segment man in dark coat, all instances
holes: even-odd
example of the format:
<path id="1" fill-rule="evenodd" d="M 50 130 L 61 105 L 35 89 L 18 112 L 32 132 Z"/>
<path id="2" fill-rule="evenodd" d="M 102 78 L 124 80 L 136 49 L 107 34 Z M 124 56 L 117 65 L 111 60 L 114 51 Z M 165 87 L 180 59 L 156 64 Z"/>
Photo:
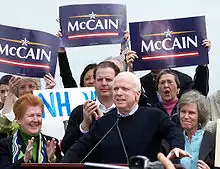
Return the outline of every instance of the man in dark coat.
<path id="1" fill-rule="evenodd" d="M 94 123 L 87 134 L 80 138 L 78 142 L 71 146 L 65 155 L 61 162 L 74 162 L 96 161 L 106 163 L 127 163 L 129 158 L 136 155 L 143 155 L 148 157 L 152 161 L 156 160 L 160 149 L 160 144 L 163 137 L 170 145 L 172 149 L 168 156 L 170 158 L 177 156 L 179 157 L 184 156 L 190 156 L 182 150 L 184 144 L 183 135 L 180 128 L 173 122 L 169 118 L 164 112 L 158 109 L 154 108 L 139 107 L 138 103 L 141 91 L 141 86 L 139 78 L 131 72 L 122 72 L 115 77 L 113 87 L 113 101 L 117 109 L 114 109 L 106 115 L 102 117 Z"/>
<path id="2" fill-rule="evenodd" d="M 113 63 L 109 61 L 105 61 L 98 64 L 97 67 L 94 72 L 95 86 L 97 98 L 96 101 L 87 101 L 82 105 L 77 106 L 72 112 L 69 119 L 68 124 L 61 146 L 63 152 L 66 153 L 70 146 L 75 143 L 78 139 L 86 133 L 87 133 L 92 123 L 92 119 L 97 119 L 104 114 L 108 112 L 115 107 L 112 100 L 112 90 L 113 80 L 115 77 L 120 71 L 118 67 Z"/>

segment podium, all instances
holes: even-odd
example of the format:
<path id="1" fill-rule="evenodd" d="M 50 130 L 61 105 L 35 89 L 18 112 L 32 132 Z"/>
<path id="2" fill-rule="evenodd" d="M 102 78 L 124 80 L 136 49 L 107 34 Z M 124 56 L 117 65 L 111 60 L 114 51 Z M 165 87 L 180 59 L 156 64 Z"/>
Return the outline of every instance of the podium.
<path id="1" fill-rule="evenodd" d="M 21 165 L 21 169 L 83 169 L 85 168 L 84 164 L 78 163 L 45 163 L 41 164 L 35 163 L 24 163 Z M 180 169 L 184 169 L 184 167 L 183 166 L 179 164 L 175 164 L 175 168 Z M 118 166 L 127 166 L 127 164 L 121 164 Z"/>
<path id="2" fill-rule="evenodd" d="M 41 164 L 35 163 L 24 163 L 21 165 L 21 169 L 71 169 L 69 168 L 74 169 L 84 169 L 84 164 L 76 163 L 70 163 L 72 164 L 68 163 L 45 163 Z"/>
<path id="3" fill-rule="evenodd" d="M 44 163 L 40 164 L 36 163 L 24 163 L 21 165 L 21 169 L 71 169 L 69 168 L 74 169 L 82 169 L 90 167 L 88 166 L 87 166 L 81 163 Z M 126 164 L 115 164 L 115 167 L 120 168 L 124 166 L 124 167 L 129 165 Z M 96 168 L 100 168 L 100 166 L 96 166 L 98 167 L 94 167 Z M 127 166 L 126 169 L 128 168 Z"/>
<path id="4" fill-rule="evenodd" d="M 21 165 L 21 169 L 71 169 L 83 169 L 85 168 L 90 169 L 94 168 L 98 169 L 105 168 L 109 168 L 114 169 L 112 168 L 119 169 L 129 169 L 127 164 L 119 164 L 111 165 L 110 163 L 109 167 L 107 164 L 100 164 L 103 165 L 107 165 L 105 166 L 99 166 L 101 165 L 94 166 L 90 166 L 89 163 L 86 166 L 87 163 L 81 164 L 83 163 L 44 163 L 40 164 L 36 163 L 24 163 Z M 94 164 L 96 164 L 95 162 Z"/>

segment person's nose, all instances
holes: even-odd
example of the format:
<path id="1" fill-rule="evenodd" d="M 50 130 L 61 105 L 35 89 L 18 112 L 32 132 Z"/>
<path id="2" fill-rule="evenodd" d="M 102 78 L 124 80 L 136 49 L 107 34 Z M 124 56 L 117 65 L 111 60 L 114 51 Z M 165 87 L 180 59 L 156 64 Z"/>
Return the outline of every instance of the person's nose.
<path id="1" fill-rule="evenodd" d="M 165 81 L 164 86 L 164 87 L 168 87 L 169 86 L 167 81 L 166 83 Z"/>
<path id="2" fill-rule="evenodd" d="M 116 94 L 118 95 L 122 95 L 122 90 L 120 88 L 118 89 Z"/>
<path id="3" fill-rule="evenodd" d="M 189 113 L 185 113 L 184 116 L 185 119 L 188 119 L 189 117 Z"/>
<path id="4" fill-rule="evenodd" d="M 94 84 L 95 80 L 94 82 L 94 79 L 90 79 L 89 83 L 92 84 Z"/>
<path id="5" fill-rule="evenodd" d="M 103 86 L 107 85 L 106 80 L 104 78 L 102 81 L 102 85 L 105 85 Z"/>
<path id="6" fill-rule="evenodd" d="M 8 93 L 8 91 L 5 91 L 4 96 L 7 97 Z"/>
<path id="7" fill-rule="evenodd" d="M 34 122 L 38 122 L 38 118 L 35 114 L 35 116 L 33 116 L 33 120 Z"/>
<path id="8" fill-rule="evenodd" d="M 25 88 L 25 93 L 32 93 L 32 90 L 28 87 Z"/>

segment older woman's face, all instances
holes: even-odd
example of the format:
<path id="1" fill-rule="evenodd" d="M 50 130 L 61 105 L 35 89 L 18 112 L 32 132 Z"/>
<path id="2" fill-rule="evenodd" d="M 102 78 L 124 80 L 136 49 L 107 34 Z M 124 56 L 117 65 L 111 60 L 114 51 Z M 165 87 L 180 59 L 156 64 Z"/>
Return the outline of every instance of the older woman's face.
<path id="1" fill-rule="evenodd" d="M 165 74 L 161 76 L 159 80 L 158 87 L 158 91 L 163 101 L 171 101 L 177 98 L 177 94 L 179 93 L 179 90 L 176 83 L 174 75 L 170 74 Z"/>
<path id="2" fill-rule="evenodd" d="M 37 90 L 37 87 L 35 83 L 31 81 L 22 80 L 19 85 L 18 88 L 18 97 L 19 97 L 25 94 L 32 93 L 33 93 L 33 90 Z"/>
<path id="3" fill-rule="evenodd" d="M 193 103 L 191 104 L 186 104 L 182 106 L 181 105 L 180 112 L 180 121 L 183 129 L 186 130 L 194 132 L 196 132 L 198 128 L 198 113 L 197 104 Z"/>
<path id="4" fill-rule="evenodd" d="M 39 133 L 41 129 L 42 123 L 42 111 L 41 107 L 37 106 L 29 106 L 23 116 L 19 119 L 17 121 L 20 126 L 25 133 L 30 135 L 34 135 Z"/>

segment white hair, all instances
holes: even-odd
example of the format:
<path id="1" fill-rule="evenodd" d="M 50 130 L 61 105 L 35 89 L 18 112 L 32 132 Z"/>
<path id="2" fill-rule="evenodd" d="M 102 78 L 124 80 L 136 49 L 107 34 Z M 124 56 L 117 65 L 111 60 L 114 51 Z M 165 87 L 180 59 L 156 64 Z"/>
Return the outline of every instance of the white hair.
<path id="1" fill-rule="evenodd" d="M 140 80 L 138 76 L 131 72 L 120 72 L 115 78 L 115 79 L 121 76 L 126 77 L 128 77 L 130 80 L 131 81 L 135 83 L 135 85 L 137 92 L 141 91 L 141 84 Z"/>
<path id="2" fill-rule="evenodd" d="M 120 56 L 116 57 L 109 57 L 104 60 L 105 61 L 110 61 L 114 63 L 114 65 L 115 63 L 117 67 L 118 66 L 121 72 L 122 71 L 126 71 L 127 68 L 126 63 L 126 62 L 121 60 L 119 57 Z"/>

